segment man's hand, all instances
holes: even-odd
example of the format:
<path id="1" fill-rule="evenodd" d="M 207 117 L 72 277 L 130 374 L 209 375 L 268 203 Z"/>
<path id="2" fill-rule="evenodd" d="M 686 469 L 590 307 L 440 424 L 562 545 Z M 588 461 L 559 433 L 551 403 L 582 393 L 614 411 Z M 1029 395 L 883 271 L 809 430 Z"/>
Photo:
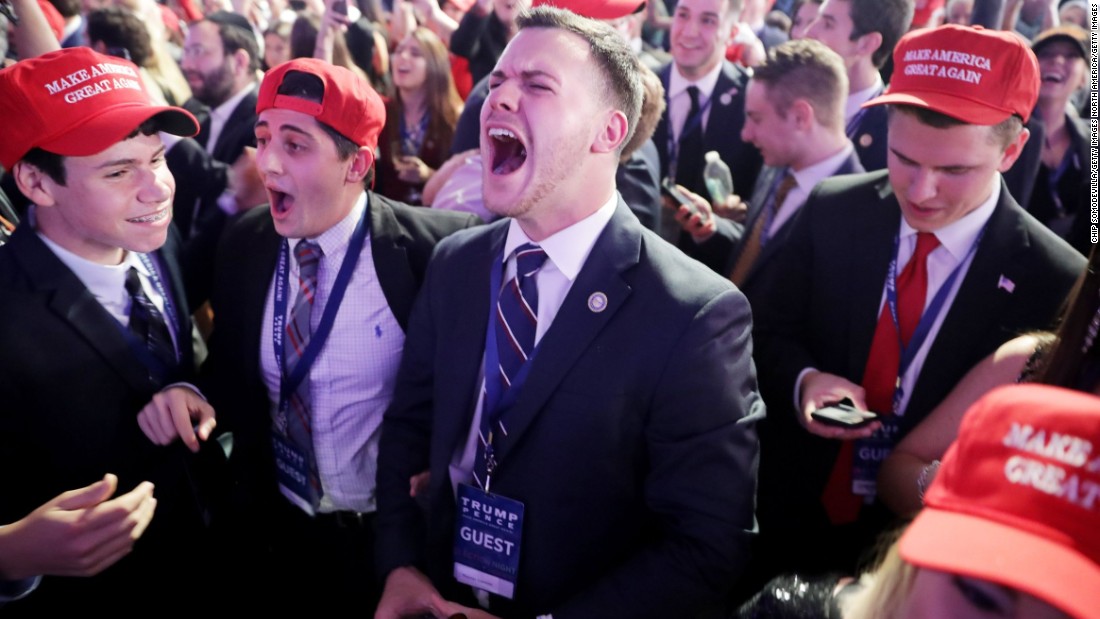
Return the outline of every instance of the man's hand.
<path id="1" fill-rule="evenodd" d="M 93 576 L 113 564 L 131 551 L 136 540 L 142 535 L 152 518 L 156 507 L 152 484 L 144 481 L 129 493 L 107 501 L 117 488 L 117 476 L 109 474 L 101 480 L 87 487 L 62 493 L 17 522 L 0 528 L 0 579 L 19 580 L 39 575 L 78 576 Z"/>
<path id="2" fill-rule="evenodd" d="M 181 386 L 175 386 L 157 393 L 138 415 L 138 423 L 145 435 L 156 445 L 168 445 L 178 437 L 183 441 L 192 452 L 199 452 L 200 440 L 205 441 L 210 435 L 216 425 L 214 409 L 194 390 Z"/>
<path id="3" fill-rule="evenodd" d="M 408 183 L 417 184 L 426 182 L 432 175 L 435 171 L 426 164 L 419 158 L 415 156 L 407 155 L 394 158 L 394 165 L 398 173 L 399 179 Z"/>
<path id="4" fill-rule="evenodd" d="M 239 212 L 264 204 L 268 201 L 268 195 L 256 165 L 256 149 L 252 147 L 245 147 L 240 156 L 228 169 L 228 190 L 234 197 Z"/>
<path id="5" fill-rule="evenodd" d="M 683 230 L 689 234 L 697 243 L 701 243 L 712 237 L 717 228 L 710 203 L 705 198 L 687 190 L 678 184 L 677 189 L 692 202 L 694 209 L 678 204 L 668 196 L 663 196 L 665 205 L 676 210 L 675 218 Z"/>
<path id="6" fill-rule="evenodd" d="M 848 429 L 826 425 L 812 419 L 811 414 L 814 410 L 840 401 L 846 398 L 851 399 L 855 408 L 867 411 L 864 388 L 836 375 L 817 371 L 810 371 L 803 377 L 800 385 L 801 407 L 800 423 L 811 433 L 827 438 L 846 440 L 869 437 L 882 425 L 878 420 L 862 428 Z"/>
<path id="7" fill-rule="evenodd" d="M 402 619 L 403 617 L 426 613 L 444 617 L 449 617 L 436 607 L 442 600 L 438 592 L 424 574 L 412 567 L 401 567 L 394 570 L 387 576 L 382 596 L 374 616 L 375 619 Z"/>
<path id="8" fill-rule="evenodd" d="M 735 194 L 730 194 L 722 204 L 712 203 L 712 208 L 715 214 L 723 218 L 731 220 L 738 223 L 744 223 L 747 216 L 748 204 Z"/>

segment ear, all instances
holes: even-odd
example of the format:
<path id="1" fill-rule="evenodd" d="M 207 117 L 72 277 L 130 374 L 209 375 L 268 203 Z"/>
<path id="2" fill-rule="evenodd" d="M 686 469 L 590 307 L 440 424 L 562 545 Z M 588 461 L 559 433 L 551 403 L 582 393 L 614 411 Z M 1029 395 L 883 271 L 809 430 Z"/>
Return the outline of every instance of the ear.
<path id="1" fill-rule="evenodd" d="M 598 133 L 592 146 L 592 152 L 599 153 L 614 153 L 626 139 L 629 131 L 629 121 L 621 110 L 612 110 L 609 114 L 607 121 Z"/>
<path id="2" fill-rule="evenodd" d="M 374 152 L 370 149 L 366 147 L 361 147 L 352 158 L 346 175 L 345 182 L 352 184 L 360 184 L 371 169 L 375 162 Z"/>
<path id="3" fill-rule="evenodd" d="M 876 51 L 881 47 L 883 41 L 881 33 L 877 32 L 870 32 L 859 37 L 857 44 L 857 49 L 861 55 L 871 58 Z"/>
<path id="4" fill-rule="evenodd" d="M 1009 170 L 1020 156 L 1030 136 L 1030 131 L 1024 127 L 1014 141 L 1008 145 L 1003 152 L 1002 159 L 998 167 L 998 171 L 1003 173 Z"/>
<path id="5" fill-rule="evenodd" d="M 811 104 L 806 99 L 795 99 L 791 104 L 787 112 L 788 116 L 792 118 L 796 128 L 801 131 L 808 131 L 812 128 L 816 121 L 814 111 Z"/>
<path id="6" fill-rule="evenodd" d="M 239 49 L 231 55 L 235 68 L 235 72 L 239 74 L 248 72 L 250 63 L 250 58 L 248 53 L 243 49 Z"/>
<path id="7" fill-rule="evenodd" d="M 53 206 L 56 202 L 52 192 L 56 184 L 52 179 L 36 166 L 20 161 L 15 164 L 13 171 L 16 183 L 21 192 L 33 203 L 41 207 Z"/>

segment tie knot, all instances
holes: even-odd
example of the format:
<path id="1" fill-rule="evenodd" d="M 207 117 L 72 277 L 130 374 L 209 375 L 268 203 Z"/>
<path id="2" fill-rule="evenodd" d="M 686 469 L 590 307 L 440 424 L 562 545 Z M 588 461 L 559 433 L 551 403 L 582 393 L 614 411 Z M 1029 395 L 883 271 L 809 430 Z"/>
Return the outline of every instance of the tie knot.
<path id="1" fill-rule="evenodd" d="M 693 108 L 698 108 L 699 104 L 699 99 L 700 91 L 698 87 L 694 85 L 690 85 L 692 86 L 688 86 L 686 90 L 691 100 L 691 104 Z"/>
<path id="2" fill-rule="evenodd" d="M 294 254 L 299 266 L 299 270 L 303 276 L 311 276 L 316 274 L 319 261 L 323 254 L 319 244 L 314 241 L 301 240 L 295 247 Z"/>
<path id="3" fill-rule="evenodd" d="M 938 238 L 934 233 L 926 232 L 921 232 L 917 234 L 917 241 L 916 248 L 914 252 L 914 259 L 924 261 L 932 251 L 933 251 L 941 244 Z"/>
<path id="4" fill-rule="evenodd" d="M 135 296 L 139 294 L 143 294 L 143 289 L 138 270 L 134 267 L 130 267 L 126 274 L 125 283 L 125 289 L 130 296 Z"/>
<path id="5" fill-rule="evenodd" d="M 528 277 L 538 271 L 543 265 L 547 258 L 545 251 L 537 245 L 531 243 L 527 243 L 518 247 L 515 251 L 516 263 L 517 269 L 516 273 L 518 278 Z"/>

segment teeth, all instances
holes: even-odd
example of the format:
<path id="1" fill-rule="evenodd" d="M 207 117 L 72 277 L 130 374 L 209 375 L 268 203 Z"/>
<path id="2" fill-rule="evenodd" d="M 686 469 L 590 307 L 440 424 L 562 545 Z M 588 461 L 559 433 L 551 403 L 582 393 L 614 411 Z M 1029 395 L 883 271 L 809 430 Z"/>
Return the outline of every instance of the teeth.
<path id="1" fill-rule="evenodd" d="M 506 129 L 498 128 L 492 128 L 488 130 L 488 135 L 495 138 L 498 137 L 504 137 L 509 138 L 513 140 L 517 139 L 516 135 L 512 132 Z"/>
<path id="2" fill-rule="evenodd" d="M 168 214 L 168 209 L 164 209 L 151 215 L 142 217 L 129 219 L 128 221 L 135 223 L 149 223 L 163 220 Z"/>

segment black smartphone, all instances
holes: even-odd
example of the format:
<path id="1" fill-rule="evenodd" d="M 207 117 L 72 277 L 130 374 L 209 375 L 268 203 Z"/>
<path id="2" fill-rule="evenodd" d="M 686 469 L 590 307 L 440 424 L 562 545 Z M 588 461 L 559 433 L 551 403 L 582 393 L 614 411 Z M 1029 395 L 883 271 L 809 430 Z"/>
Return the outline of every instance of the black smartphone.
<path id="1" fill-rule="evenodd" d="M 681 191 L 677 187 L 667 176 L 661 183 L 661 190 L 663 194 L 671 198 L 678 204 L 687 207 L 691 215 L 701 214 L 699 210 L 692 200 L 691 200 Z"/>
<path id="2" fill-rule="evenodd" d="M 333 12 L 338 13 L 344 16 L 348 16 L 348 5 L 346 0 L 337 0 L 332 3 L 332 8 Z"/>
<path id="3" fill-rule="evenodd" d="M 878 419 L 878 414 L 857 409 L 847 400 L 846 400 L 817 409 L 811 413 L 811 418 L 816 421 L 829 426 L 853 429 L 864 427 Z"/>

